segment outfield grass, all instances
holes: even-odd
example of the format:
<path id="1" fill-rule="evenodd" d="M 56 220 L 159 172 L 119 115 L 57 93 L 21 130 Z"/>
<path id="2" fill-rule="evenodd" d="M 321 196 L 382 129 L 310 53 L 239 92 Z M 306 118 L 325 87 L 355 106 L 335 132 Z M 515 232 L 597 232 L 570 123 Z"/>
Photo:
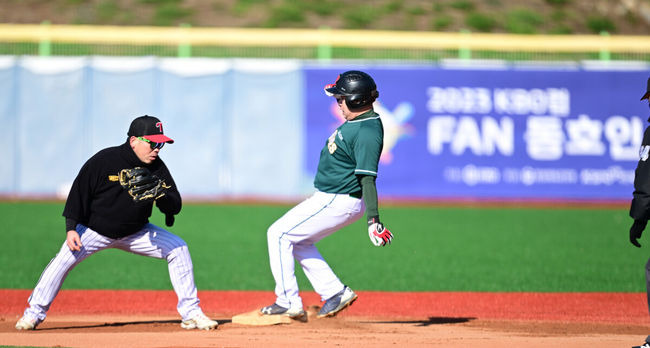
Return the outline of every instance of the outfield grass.
<path id="1" fill-rule="evenodd" d="M 647 235 L 641 239 L 642 249 L 635 248 L 628 241 L 629 218 L 626 209 L 582 208 L 532 208 L 381 206 L 381 218 L 395 234 L 394 244 L 380 249 L 371 245 L 363 221 L 359 221 L 320 242 L 319 249 L 343 282 L 357 290 L 412 291 L 450 291 L 635 292 L 645 291 L 644 266 L 649 255 L 650 241 Z M 241 205 L 208 205 L 186 204 L 171 230 L 185 239 L 192 253 L 198 290 L 272 290 L 274 286 L 266 252 L 266 228 L 291 206 Z M 0 219 L 3 225 L 0 241 L 3 249 L 0 258 L 3 270 L 0 274 L 0 288 L 33 288 L 43 268 L 61 247 L 65 235 L 62 215 L 63 203 L 25 202 L 1 202 Z M 137 256 L 117 250 L 106 250 L 92 256 L 70 272 L 63 289 L 171 289 L 165 261 Z M 303 273 L 298 272 L 301 289 L 312 290 Z M 164 226 L 162 214 L 155 212 L 151 222 Z"/>

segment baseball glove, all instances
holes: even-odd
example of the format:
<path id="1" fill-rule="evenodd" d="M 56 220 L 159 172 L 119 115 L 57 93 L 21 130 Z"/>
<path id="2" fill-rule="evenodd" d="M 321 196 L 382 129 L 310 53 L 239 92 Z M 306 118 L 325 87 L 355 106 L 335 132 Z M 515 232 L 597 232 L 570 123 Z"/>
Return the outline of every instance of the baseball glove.
<path id="1" fill-rule="evenodd" d="M 121 170 L 119 174 L 119 181 L 121 185 L 132 197 L 135 202 L 143 202 L 155 200 L 165 195 L 166 190 L 172 186 L 167 186 L 164 181 L 151 173 L 147 168 L 139 167 Z"/>

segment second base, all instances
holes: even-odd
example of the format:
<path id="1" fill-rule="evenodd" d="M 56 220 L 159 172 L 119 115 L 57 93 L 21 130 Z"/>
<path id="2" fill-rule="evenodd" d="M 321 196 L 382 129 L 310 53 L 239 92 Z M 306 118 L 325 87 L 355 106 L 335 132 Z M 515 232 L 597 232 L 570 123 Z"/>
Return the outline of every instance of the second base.
<path id="1" fill-rule="evenodd" d="M 249 325 L 260 326 L 265 326 L 283 324 L 289 324 L 292 320 L 288 316 L 280 315 L 264 315 L 258 310 L 248 312 L 239 314 L 232 317 L 232 323 L 237 324 Z"/>

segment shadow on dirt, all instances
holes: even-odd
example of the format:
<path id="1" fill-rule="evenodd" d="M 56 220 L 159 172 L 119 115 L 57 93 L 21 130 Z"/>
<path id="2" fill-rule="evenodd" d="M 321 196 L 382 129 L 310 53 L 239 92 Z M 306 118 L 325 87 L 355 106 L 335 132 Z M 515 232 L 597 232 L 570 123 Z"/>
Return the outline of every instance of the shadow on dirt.
<path id="1" fill-rule="evenodd" d="M 65 326 L 57 327 L 37 328 L 37 331 L 47 331 L 60 330 L 81 329 L 101 328 L 116 327 L 123 327 L 141 325 L 173 324 L 180 324 L 182 320 L 153 320 L 149 321 L 143 321 L 121 322 L 106 323 L 100 324 L 87 325 Z M 228 323 L 232 323 L 230 319 L 216 319 L 220 325 Z"/>
<path id="2" fill-rule="evenodd" d="M 430 317 L 426 320 L 412 320 L 398 321 L 400 320 L 392 321 L 384 321 L 376 322 L 378 321 L 369 322 L 365 322 L 370 324 L 374 323 L 385 324 L 415 324 L 415 326 L 425 326 L 446 324 L 450 324 L 465 323 L 476 319 L 478 318 L 472 317 Z"/>

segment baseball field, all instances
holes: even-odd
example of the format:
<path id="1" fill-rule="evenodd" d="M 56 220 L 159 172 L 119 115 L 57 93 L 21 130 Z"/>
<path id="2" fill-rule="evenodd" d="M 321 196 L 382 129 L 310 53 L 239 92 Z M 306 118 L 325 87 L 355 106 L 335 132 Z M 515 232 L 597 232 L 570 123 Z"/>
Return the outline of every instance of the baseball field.
<path id="1" fill-rule="evenodd" d="M 482 347 L 522 346 L 622 347 L 640 344 L 650 332 L 650 323 L 645 296 L 644 266 L 649 256 L 650 240 L 644 235 L 641 250 L 630 245 L 627 235 L 631 221 L 625 204 L 554 205 L 381 204 L 382 221 L 396 234 L 392 246 L 375 248 L 368 239 L 364 222 L 359 221 L 320 242 L 318 248 L 342 280 L 361 295 L 355 304 L 336 318 L 268 327 L 246 326 L 230 323 L 231 316 L 270 304 L 274 298 L 266 248 L 266 228 L 292 206 L 280 204 L 186 204 L 171 230 L 186 240 L 192 254 L 196 282 L 204 311 L 222 324 L 214 332 L 187 332 L 180 328 L 165 262 L 113 250 L 103 251 L 84 261 L 70 273 L 45 322 L 34 332 L 17 332 L 13 329 L 41 272 L 60 247 L 64 239 L 63 202 L 0 202 L 0 220 L 3 224 L 0 283 L 0 344 L 14 346 L 287 346 L 425 346 L 458 347 L 476 344 Z M 313 310 L 321 304 L 301 271 L 297 272 L 305 304 Z M 155 211 L 151 221 L 164 227 L 163 216 Z"/>

